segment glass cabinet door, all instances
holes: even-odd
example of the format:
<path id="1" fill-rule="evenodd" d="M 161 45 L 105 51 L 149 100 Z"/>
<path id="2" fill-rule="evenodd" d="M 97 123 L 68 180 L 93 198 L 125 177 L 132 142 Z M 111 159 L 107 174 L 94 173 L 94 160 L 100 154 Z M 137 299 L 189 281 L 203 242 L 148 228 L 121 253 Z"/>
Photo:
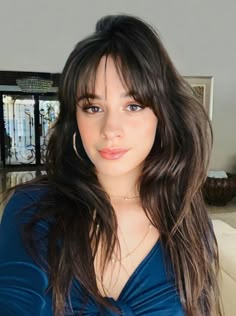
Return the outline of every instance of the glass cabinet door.
<path id="1" fill-rule="evenodd" d="M 4 149 L 4 161 L 6 166 L 15 165 L 30 165 L 43 164 L 45 160 L 45 155 L 49 131 L 58 115 L 59 111 L 59 101 L 57 100 L 55 95 L 18 95 L 11 93 L 2 95 L 3 113 L 3 144 L 2 149 Z"/>
<path id="2" fill-rule="evenodd" d="M 25 96 L 3 95 L 3 109 L 4 131 L 5 164 L 8 165 L 35 164 L 35 122 L 34 113 L 35 101 L 33 95 Z"/>
<path id="3" fill-rule="evenodd" d="M 55 96 L 49 97 L 51 96 L 40 96 L 39 101 L 39 115 L 40 137 L 40 162 L 44 164 L 47 145 L 48 138 L 50 130 L 50 129 L 53 125 L 54 122 L 58 116 L 59 112 L 59 102 L 60 101 L 56 100 Z"/>

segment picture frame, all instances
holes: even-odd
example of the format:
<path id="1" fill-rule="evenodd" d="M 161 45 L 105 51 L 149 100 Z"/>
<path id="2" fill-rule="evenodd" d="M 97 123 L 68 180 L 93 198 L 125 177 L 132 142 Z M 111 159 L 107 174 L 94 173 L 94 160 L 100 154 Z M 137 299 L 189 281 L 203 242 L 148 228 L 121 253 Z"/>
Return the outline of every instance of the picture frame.
<path id="1" fill-rule="evenodd" d="M 184 79 L 190 84 L 200 101 L 206 109 L 209 116 L 210 120 L 212 120 L 213 106 L 213 91 L 214 77 L 212 76 L 184 76 Z"/>

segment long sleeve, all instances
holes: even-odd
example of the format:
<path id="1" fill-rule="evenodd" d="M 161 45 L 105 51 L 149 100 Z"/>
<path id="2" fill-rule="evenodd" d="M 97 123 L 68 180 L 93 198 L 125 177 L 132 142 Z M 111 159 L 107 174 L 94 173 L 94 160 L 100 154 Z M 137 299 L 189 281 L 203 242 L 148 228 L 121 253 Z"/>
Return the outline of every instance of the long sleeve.
<path id="1" fill-rule="evenodd" d="M 28 211 L 22 213 L 18 216 L 22 208 L 32 204 L 40 198 L 40 193 L 34 192 L 29 192 L 25 190 L 15 193 L 5 208 L 0 226 L 0 316 L 53 316 L 52 305 L 52 299 L 51 294 L 44 294 L 48 284 L 48 279 L 46 273 L 33 260 L 26 250 L 22 238 L 20 231 L 22 224 L 27 222 L 36 211 L 35 207 L 30 207 Z M 65 315 L 72 316 L 80 312 L 83 308 L 83 316 L 96 316 L 100 315 L 99 309 L 96 303 L 90 297 L 88 305 L 82 307 L 83 301 L 80 284 L 76 281 L 71 293 L 71 299 L 74 312 L 69 312 Z M 47 223 L 37 225 L 36 233 L 38 237 L 43 236 L 48 229 Z M 117 315 L 109 310 L 104 310 L 102 314 L 108 316 Z M 46 252 L 44 248 L 40 248 L 40 254 L 44 257 Z"/>
<path id="2" fill-rule="evenodd" d="M 15 193 L 8 203 L 4 211 L 0 227 L 0 316 L 22 316 L 37 316 L 41 315 L 46 316 L 52 315 L 51 306 L 47 301 L 49 297 L 46 297 L 44 292 L 48 285 L 48 281 L 46 273 L 38 267 L 27 252 L 24 246 L 20 232 L 19 222 L 17 216 L 22 208 L 34 202 L 29 194 L 23 191 L 20 191 Z M 34 212 L 33 208 L 31 211 Z"/>
<path id="3" fill-rule="evenodd" d="M 23 223 L 28 222 L 37 209 L 32 203 L 38 201 L 41 197 L 41 190 L 25 190 L 16 192 L 7 205 L 5 209 L 0 227 L 0 316 L 53 316 L 52 305 L 52 293 L 46 291 L 48 284 L 47 270 L 34 262 L 32 258 L 26 250 L 21 236 L 20 229 Z M 158 241 L 138 266 L 130 277 L 117 300 L 111 298 L 107 298 L 111 303 L 119 309 L 122 315 L 133 316 L 157 316 L 181 316 L 185 315 L 177 290 L 174 283 L 174 279 L 167 277 L 166 272 L 163 248 L 161 242 Z M 66 312 L 66 316 L 78 315 L 83 310 L 82 316 L 114 316 L 118 314 L 107 308 L 101 311 L 99 304 L 92 296 L 86 297 L 86 293 L 78 280 L 74 278 L 71 289 L 68 303 L 71 303 L 72 310 Z M 49 229 L 48 225 L 49 221 L 40 222 L 36 226 L 34 231 L 36 238 L 45 237 Z M 46 261 L 47 244 L 37 244 L 40 257 L 42 257 L 42 264 Z M 29 211 L 20 213 L 23 207 L 31 204 Z"/>

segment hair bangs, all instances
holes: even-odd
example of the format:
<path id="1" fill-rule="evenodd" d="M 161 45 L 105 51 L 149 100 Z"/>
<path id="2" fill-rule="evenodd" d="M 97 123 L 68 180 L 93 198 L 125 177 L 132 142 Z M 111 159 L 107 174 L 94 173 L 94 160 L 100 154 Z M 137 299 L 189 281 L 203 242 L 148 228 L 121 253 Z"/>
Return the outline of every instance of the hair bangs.
<path id="1" fill-rule="evenodd" d="M 103 57 L 108 58 L 108 56 L 113 59 L 117 72 L 124 87 L 130 95 L 132 95 L 136 101 L 151 108 L 157 116 L 157 105 L 153 96 L 157 95 L 158 89 L 153 75 L 148 68 L 147 64 L 140 54 L 137 54 L 137 48 L 129 49 L 127 43 L 117 36 L 114 36 L 106 42 L 100 43 L 100 49 L 94 49 L 97 54 L 88 54 L 84 60 L 80 65 L 77 76 L 77 100 L 84 97 L 91 97 L 95 94 L 96 74 L 100 62 Z"/>
<path id="2" fill-rule="evenodd" d="M 104 56 L 100 55 L 100 56 L 96 54 L 90 58 L 87 58 L 86 60 L 80 67 L 77 78 L 77 92 L 76 90 L 77 96 L 77 101 L 84 97 L 87 98 L 92 97 L 90 96 L 96 95 L 95 94 L 96 72 L 102 57 Z"/>
<path id="3" fill-rule="evenodd" d="M 157 103 L 154 101 L 158 98 L 158 89 L 154 80 L 149 79 L 152 78 L 152 73 L 150 73 L 147 67 L 145 62 L 135 53 L 135 48 L 129 50 L 126 48 L 127 44 L 120 41 L 116 43 L 120 46 L 116 48 L 114 44 L 112 49 L 109 54 L 113 59 L 117 72 L 123 85 L 129 94 L 133 96 L 136 101 L 146 106 L 151 108 L 157 116 Z M 154 98 L 155 95 L 157 98 Z"/>

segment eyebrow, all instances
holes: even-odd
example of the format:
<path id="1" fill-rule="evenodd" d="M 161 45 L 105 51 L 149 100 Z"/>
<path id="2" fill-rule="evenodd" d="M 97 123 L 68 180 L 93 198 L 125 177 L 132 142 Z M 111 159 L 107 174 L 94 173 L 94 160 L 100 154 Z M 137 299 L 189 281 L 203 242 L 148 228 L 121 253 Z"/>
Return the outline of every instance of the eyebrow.
<path id="1" fill-rule="evenodd" d="M 77 102 L 78 102 L 84 99 L 94 99 L 103 100 L 104 98 L 98 95 L 90 93 L 82 95 L 79 97 L 78 96 Z M 135 95 L 130 92 L 126 93 L 123 93 L 119 96 L 123 98 L 131 97 L 133 98 L 134 96 Z"/>

